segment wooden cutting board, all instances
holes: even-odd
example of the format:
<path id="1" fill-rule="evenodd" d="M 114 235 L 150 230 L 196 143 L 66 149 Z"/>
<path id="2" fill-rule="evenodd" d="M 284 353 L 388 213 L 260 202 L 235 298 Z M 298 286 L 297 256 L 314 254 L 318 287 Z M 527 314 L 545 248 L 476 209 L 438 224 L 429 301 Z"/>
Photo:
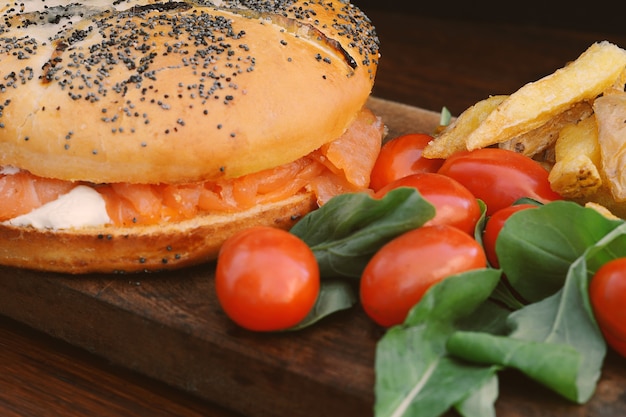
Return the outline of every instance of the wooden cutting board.
<path id="1" fill-rule="evenodd" d="M 322 417 L 372 417 L 375 345 L 384 332 L 368 320 L 359 307 L 334 315 L 303 331 L 284 334 L 257 334 L 240 329 L 229 321 L 221 311 L 214 294 L 213 279 L 214 264 L 208 264 L 169 273 L 71 276 L 0 267 L 0 313 L 101 356 L 115 363 L 151 377 L 251 417 Z M 626 413 L 626 361 L 610 353 L 594 399 L 584 406 L 569 403 L 525 378 L 512 372 L 503 372 L 497 408 L 498 417 L 541 416 L 561 417 L 584 416 L 623 417 Z M 369 106 L 383 118 L 389 129 L 389 137 L 410 132 L 431 132 L 440 119 L 437 113 L 373 98 Z"/>

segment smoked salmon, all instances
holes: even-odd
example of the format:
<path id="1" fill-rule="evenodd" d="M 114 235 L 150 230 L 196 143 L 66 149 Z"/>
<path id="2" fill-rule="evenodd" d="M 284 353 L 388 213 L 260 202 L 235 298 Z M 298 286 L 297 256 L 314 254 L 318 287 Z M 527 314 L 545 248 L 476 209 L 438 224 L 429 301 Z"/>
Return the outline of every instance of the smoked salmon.
<path id="1" fill-rule="evenodd" d="M 175 185 L 159 184 L 155 185 L 122 183 L 90 185 L 100 193 L 105 200 L 107 211 L 114 225 L 123 226 L 154 224 L 163 221 L 179 221 L 191 218 L 201 212 L 233 212 L 245 210 L 256 205 L 282 200 L 303 190 L 315 192 L 320 206 L 337 194 L 367 190 L 369 183 L 369 175 L 380 150 L 384 128 L 382 121 L 369 110 L 363 110 L 348 130 L 337 140 L 291 163 L 235 179 Z M 28 212 L 67 193 L 74 187 L 83 183 L 41 178 L 24 171 L 14 173 L 0 172 L 0 222 Z"/>

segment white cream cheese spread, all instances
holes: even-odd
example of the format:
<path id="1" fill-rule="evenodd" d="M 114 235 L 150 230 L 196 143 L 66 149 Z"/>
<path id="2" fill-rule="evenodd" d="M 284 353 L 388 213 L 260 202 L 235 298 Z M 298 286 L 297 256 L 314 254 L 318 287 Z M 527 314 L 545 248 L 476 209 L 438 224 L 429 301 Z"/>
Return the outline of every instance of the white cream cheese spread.
<path id="1" fill-rule="evenodd" d="M 53 229 L 57 230 L 62 229 L 79 228 L 93 226 L 100 226 L 112 222 L 107 212 L 105 202 L 102 196 L 92 188 L 84 185 L 79 185 L 66 194 L 61 196 L 57 199 L 37 208 L 26 214 L 15 217 L 4 222 L 6 224 L 17 226 L 30 226 L 40 229 Z"/>
<path id="2" fill-rule="evenodd" d="M 0 166 L 0 175 L 12 175 L 17 174 L 20 170 L 21 169 L 11 166 Z"/>

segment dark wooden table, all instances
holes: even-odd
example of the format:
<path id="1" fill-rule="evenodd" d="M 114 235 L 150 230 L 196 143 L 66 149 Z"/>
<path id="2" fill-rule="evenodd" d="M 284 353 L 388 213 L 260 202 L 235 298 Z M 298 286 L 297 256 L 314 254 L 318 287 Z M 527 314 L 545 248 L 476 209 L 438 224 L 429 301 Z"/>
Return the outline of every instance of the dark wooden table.
<path id="1" fill-rule="evenodd" d="M 605 31 L 595 25 L 592 32 L 520 22 L 468 21 L 428 17 L 403 11 L 394 13 L 372 7 L 368 13 L 376 25 L 382 44 L 382 57 L 374 94 L 378 97 L 436 111 L 445 106 L 456 114 L 477 101 L 493 94 L 510 93 L 522 85 L 552 72 L 568 61 L 574 59 L 593 42 L 606 39 L 626 48 L 626 35 L 609 28 Z M 9 318 L 0 317 L 0 417 L 90 416 L 178 416 L 235 417 L 239 416 L 185 392 L 117 366 L 104 359 L 32 329 Z M 499 406 L 508 416 L 543 415 L 532 409 L 514 408 L 526 404 L 523 400 Z M 555 397 L 553 406 L 574 416 L 580 415 L 576 407 L 561 402 Z M 605 392 L 612 388 L 601 386 L 604 396 L 615 395 L 615 401 L 624 401 L 621 392 Z M 609 377 L 626 371 L 626 364 L 617 360 L 620 367 L 613 369 Z M 544 396 L 546 391 L 531 388 L 527 395 Z M 515 397 L 515 388 L 503 388 Z M 600 416 L 602 410 L 585 410 Z"/>

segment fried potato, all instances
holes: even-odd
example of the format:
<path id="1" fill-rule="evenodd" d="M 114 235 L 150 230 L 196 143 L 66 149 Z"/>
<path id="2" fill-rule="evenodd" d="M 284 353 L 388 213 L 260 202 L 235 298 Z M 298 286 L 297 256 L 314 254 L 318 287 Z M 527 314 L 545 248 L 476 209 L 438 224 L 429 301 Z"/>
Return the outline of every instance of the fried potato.
<path id="1" fill-rule="evenodd" d="M 596 193 L 603 183 L 601 172 L 601 159 L 597 128 L 595 117 L 591 116 L 577 123 L 573 123 L 564 127 L 561 131 L 555 145 L 555 156 L 556 162 L 549 174 L 549 179 L 552 189 L 565 198 L 584 198 Z"/>
<path id="2" fill-rule="evenodd" d="M 588 117 L 593 114 L 592 104 L 587 101 L 582 101 L 575 104 L 565 111 L 555 116 L 539 127 L 528 132 L 508 140 L 499 144 L 500 148 L 512 150 L 530 157 L 534 157 L 555 145 L 560 132 L 564 127 L 575 123 Z"/>
<path id="3" fill-rule="evenodd" d="M 472 150 L 500 143 L 538 128 L 559 114 L 571 108 L 575 103 L 593 100 L 599 95 L 619 82 L 626 65 L 626 51 L 611 43 L 604 41 L 594 43 L 574 61 L 542 79 L 525 85 L 512 94 L 487 116 L 469 135 L 466 140 L 467 149 Z"/>
<path id="4" fill-rule="evenodd" d="M 508 96 L 504 95 L 496 95 L 487 98 L 478 102 L 464 111 L 458 118 L 449 125 L 432 141 L 426 146 L 422 153 L 425 158 L 447 158 L 456 152 L 467 149 L 465 141 L 469 134 L 473 131 L 486 119 L 488 115 L 502 103 Z"/>
<path id="5" fill-rule="evenodd" d="M 598 205 L 603 207 L 611 213 L 619 218 L 626 219 L 626 204 L 615 201 L 607 184 L 603 183 L 601 187 L 593 194 L 587 197 L 581 198 L 573 198 L 572 201 L 585 206 Z"/>
<path id="6" fill-rule="evenodd" d="M 598 139 L 601 156 L 601 162 L 608 186 L 614 199 L 619 202 L 626 201 L 626 94 L 623 90 L 607 94 L 595 100 L 593 107 L 598 126 Z"/>
<path id="7" fill-rule="evenodd" d="M 588 202 L 584 204 L 585 207 L 593 209 L 604 216 L 605 217 L 611 220 L 614 220 L 621 219 L 617 216 L 606 207 L 598 203 L 594 202 Z"/>
<path id="8" fill-rule="evenodd" d="M 626 68 L 624 68 L 624 69 L 611 87 L 604 91 L 603 94 L 619 93 L 623 92 L 626 84 Z"/>

